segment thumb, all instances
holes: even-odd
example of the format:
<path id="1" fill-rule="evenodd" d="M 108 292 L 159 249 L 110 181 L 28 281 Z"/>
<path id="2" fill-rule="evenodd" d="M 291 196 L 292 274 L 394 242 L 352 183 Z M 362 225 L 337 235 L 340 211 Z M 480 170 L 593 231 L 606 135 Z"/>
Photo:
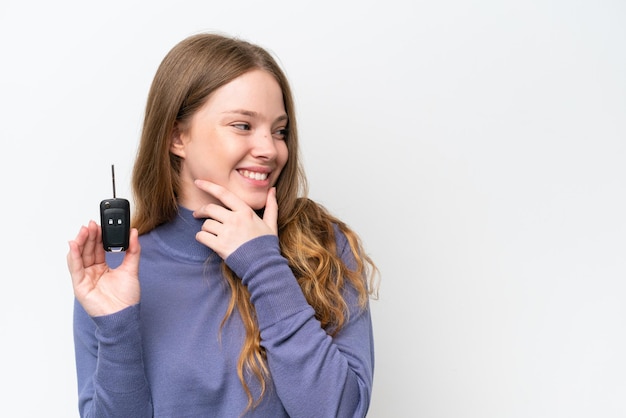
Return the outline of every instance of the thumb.
<path id="1" fill-rule="evenodd" d="M 272 187 L 269 191 L 267 196 L 265 208 L 263 215 L 263 220 L 272 230 L 275 235 L 278 235 L 277 219 L 278 217 L 278 206 L 276 198 L 276 188 Z"/>

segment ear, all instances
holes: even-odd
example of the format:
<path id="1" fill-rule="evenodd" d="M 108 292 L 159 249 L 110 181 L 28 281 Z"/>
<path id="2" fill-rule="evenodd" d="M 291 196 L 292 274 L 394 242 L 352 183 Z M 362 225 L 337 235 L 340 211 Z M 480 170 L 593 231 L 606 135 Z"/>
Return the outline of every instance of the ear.
<path id="1" fill-rule="evenodd" d="M 184 143 L 181 132 L 178 122 L 175 122 L 175 125 L 171 135 L 170 142 L 170 152 L 175 155 L 176 155 L 184 159 L 185 157 L 185 148 Z"/>

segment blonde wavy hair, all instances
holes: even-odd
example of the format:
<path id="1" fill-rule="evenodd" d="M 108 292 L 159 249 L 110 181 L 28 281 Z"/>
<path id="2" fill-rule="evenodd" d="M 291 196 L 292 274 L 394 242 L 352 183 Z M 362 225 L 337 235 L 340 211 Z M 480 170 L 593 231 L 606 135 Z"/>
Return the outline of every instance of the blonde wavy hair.
<path id="1" fill-rule="evenodd" d="M 318 320 L 330 336 L 339 332 L 347 319 L 348 308 L 341 292 L 347 282 L 357 290 L 361 307 L 366 308 L 369 297 L 376 297 L 377 285 L 373 280 L 378 270 L 364 250 L 359 238 L 346 224 L 330 214 L 325 208 L 306 197 L 308 192 L 306 179 L 299 157 L 299 149 L 293 98 L 286 76 L 272 56 L 265 49 L 243 40 L 213 33 L 191 35 L 173 47 L 162 61 L 155 75 L 148 95 L 141 138 L 132 175 L 132 188 L 135 207 L 132 224 L 143 235 L 159 225 L 172 220 L 178 212 L 181 158 L 169 152 L 172 133 L 176 123 L 183 126 L 206 101 L 212 92 L 245 73 L 255 69 L 265 70 L 276 79 L 282 91 L 285 109 L 288 116 L 287 139 L 289 158 L 277 182 L 278 222 L 280 249 L 290 266 L 308 302 L 314 309 Z M 246 334 L 237 365 L 237 372 L 248 398 L 248 409 L 255 406 L 264 396 L 270 376 L 256 318 L 256 314 L 247 289 L 230 269 L 223 262 L 222 267 L 231 292 L 230 304 L 222 322 L 222 326 L 237 308 L 242 319 Z M 348 269 L 337 254 L 333 224 L 337 226 L 346 236 L 356 261 L 356 269 Z M 255 400 L 245 378 L 249 374 L 259 380 L 261 391 L 259 397 Z"/>

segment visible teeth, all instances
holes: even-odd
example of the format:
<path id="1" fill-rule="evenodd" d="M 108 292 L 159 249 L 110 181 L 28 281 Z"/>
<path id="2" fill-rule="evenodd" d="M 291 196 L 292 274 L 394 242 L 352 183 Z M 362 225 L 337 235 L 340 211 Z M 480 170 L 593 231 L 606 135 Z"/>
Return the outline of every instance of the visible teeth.
<path id="1" fill-rule="evenodd" d="M 254 172 L 246 170 L 241 170 L 240 173 L 245 177 L 256 180 L 266 180 L 268 176 L 268 175 L 269 174 L 265 173 Z"/>

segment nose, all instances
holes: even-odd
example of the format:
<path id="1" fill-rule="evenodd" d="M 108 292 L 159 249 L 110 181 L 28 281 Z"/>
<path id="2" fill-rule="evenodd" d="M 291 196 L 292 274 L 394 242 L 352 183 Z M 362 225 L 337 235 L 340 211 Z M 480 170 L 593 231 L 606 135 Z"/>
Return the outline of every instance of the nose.
<path id="1" fill-rule="evenodd" d="M 269 160 L 276 158 L 278 152 L 274 138 L 271 131 L 266 129 L 264 129 L 259 131 L 257 135 L 253 139 L 252 149 L 251 152 L 253 156 L 257 158 L 261 158 Z"/>

